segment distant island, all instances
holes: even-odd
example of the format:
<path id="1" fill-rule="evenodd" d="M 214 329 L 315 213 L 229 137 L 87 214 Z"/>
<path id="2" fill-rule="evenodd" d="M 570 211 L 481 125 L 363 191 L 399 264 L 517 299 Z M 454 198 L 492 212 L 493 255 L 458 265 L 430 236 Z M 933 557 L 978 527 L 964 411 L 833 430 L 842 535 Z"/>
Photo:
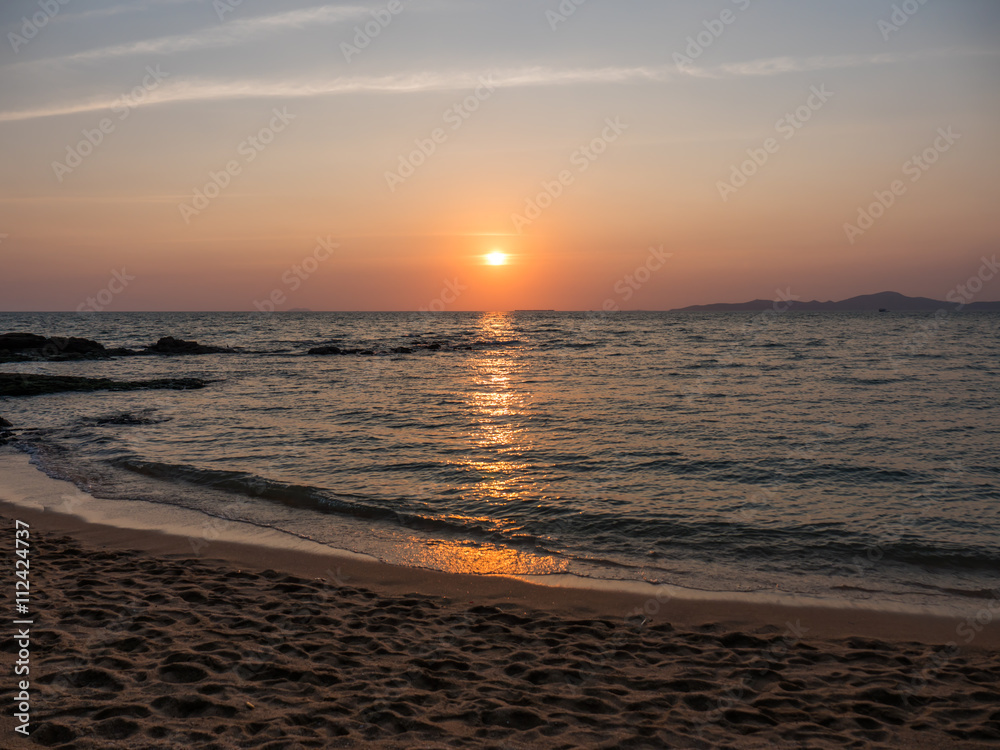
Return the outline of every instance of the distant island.
<path id="1" fill-rule="evenodd" d="M 877 294 L 863 295 L 840 301 L 795 301 L 788 306 L 788 311 L 807 312 L 871 312 L 932 313 L 942 309 L 956 310 L 958 306 L 957 302 L 943 301 L 922 297 L 910 297 L 897 292 L 882 292 Z M 755 312 L 773 309 L 774 300 L 758 299 L 743 303 L 719 303 L 689 306 L 672 310 L 676 312 Z M 961 309 L 968 312 L 1000 312 L 1000 301 L 983 301 L 966 304 Z"/>

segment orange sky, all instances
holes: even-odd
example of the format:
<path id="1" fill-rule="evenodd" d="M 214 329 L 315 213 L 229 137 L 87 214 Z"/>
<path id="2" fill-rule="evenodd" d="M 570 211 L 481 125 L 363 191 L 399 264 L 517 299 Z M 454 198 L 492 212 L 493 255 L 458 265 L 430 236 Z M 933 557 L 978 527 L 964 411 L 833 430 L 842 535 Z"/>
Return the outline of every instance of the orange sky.
<path id="1" fill-rule="evenodd" d="M 65 8 L 25 43 L 11 42 L 0 55 L 0 149 L 4 166 L 0 192 L 0 310 L 75 310 L 106 288 L 115 270 L 131 279 L 99 307 L 110 310 L 247 310 L 277 293 L 281 308 L 367 310 L 552 308 L 594 310 L 610 300 L 624 309 L 666 309 L 691 304 L 768 297 L 789 286 L 803 298 L 840 298 L 888 289 L 940 298 L 976 270 L 1000 239 L 996 202 L 998 107 L 997 5 L 970 1 L 923 6 L 902 24 L 892 24 L 892 2 L 754 5 L 738 0 L 676 8 L 646 1 L 611 7 L 587 3 L 563 21 L 545 13 L 559 3 L 402 5 L 365 48 L 348 48 L 388 7 L 294 2 L 275 7 L 248 1 L 220 19 L 207 3 L 149 0 Z M 650 260 L 651 247 L 670 255 L 637 286 L 624 281 Z M 25 9 L 3 9 L 3 36 L 22 35 Z M 486 266 L 482 256 L 496 248 L 510 255 L 506 266 Z M 330 238 L 338 247 L 316 261 L 317 238 Z M 881 214 L 861 232 L 859 209 Z M 995 280 L 981 298 L 1000 299 Z"/>

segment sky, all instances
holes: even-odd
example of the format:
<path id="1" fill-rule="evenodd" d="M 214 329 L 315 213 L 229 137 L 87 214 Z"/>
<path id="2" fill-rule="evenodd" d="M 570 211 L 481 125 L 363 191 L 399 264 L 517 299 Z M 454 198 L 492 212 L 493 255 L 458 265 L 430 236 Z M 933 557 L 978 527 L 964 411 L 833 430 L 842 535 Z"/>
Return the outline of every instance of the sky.
<path id="1" fill-rule="evenodd" d="M 1000 239 L 997 180 L 1000 169 L 1000 4 L 992 0 L 715 0 L 707 3 L 622 0 L 378 0 L 373 3 L 240 0 L 8 0 L 0 10 L 0 289 L 1 310 L 354 310 L 669 309 L 692 304 L 774 298 L 835 299 L 889 290 L 941 299 L 973 276 L 986 280 L 976 299 L 1000 299 L 1000 274 L 989 270 Z"/>

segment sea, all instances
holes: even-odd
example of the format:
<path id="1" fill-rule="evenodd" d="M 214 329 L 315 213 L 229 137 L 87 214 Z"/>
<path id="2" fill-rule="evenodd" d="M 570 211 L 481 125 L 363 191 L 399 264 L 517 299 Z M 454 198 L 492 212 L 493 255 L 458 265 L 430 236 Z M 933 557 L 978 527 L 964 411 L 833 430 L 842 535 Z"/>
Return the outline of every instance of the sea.
<path id="1" fill-rule="evenodd" d="M 869 606 L 973 607 L 1000 592 L 1000 315 L 945 312 L 936 315 L 809 313 L 500 312 L 488 313 L 0 313 L 0 330 L 92 338 L 109 347 L 143 348 L 165 335 L 233 349 L 235 353 L 6 364 L 2 371 L 126 378 L 194 377 L 212 381 L 200 390 L 67 393 L 4 400 L 0 412 L 20 430 L 17 444 L 44 473 L 71 481 L 96 497 L 167 504 L 288 534 L 404 566 L 465 573 L 663 583 L 691 591 L 778 593 Z M 325 345 L 364 353 L 318 357 L 307 350 Z"/>

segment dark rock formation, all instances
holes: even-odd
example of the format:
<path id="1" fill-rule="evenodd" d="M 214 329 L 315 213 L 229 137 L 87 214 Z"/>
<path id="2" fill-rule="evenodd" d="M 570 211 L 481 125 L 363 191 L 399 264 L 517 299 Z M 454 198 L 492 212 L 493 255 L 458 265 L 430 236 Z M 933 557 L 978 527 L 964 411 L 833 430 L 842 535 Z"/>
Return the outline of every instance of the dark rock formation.
<path id="1" fill-rule="evenodd" d="M 363 350 L 361 349 L 343 349 L 337 346 L 329 345 L 325 346 L 315 347 L 308 350 L 308 354 L 325 356 L 336 355 L 348 355 L 375 356 L 375 351 L 370 349 Z"/>
<path id="2" fill-rule="evenodd" d="M 182 390 L 203 388 L 209 381 L 192 378 L 168 378 L 134 381 L 118 381 L 105 378 L 93 378 L 66 376 L 56 376 L 16 373 L 0 373 L 0 397 L 29 396 L 71 391 L 91 391 L 106 390 L 119 391 L 149 389 L 161 389 Z"/>
<path id="3" fill-rule="evenodd" d="M 0 445 L 3 445 L 13 439 L 14 435 L 10 430 L 12 426 L 10 422 L 1 417 L 0 418 Z"/>
<path id="4" fill-rule="evenodd" d="M 200 344 L 195 341 L 188 341 L 167 336 L 139 351 L 122 347 L 107 349 L 100 343 L 88 339 L 75 337 L 46 337 L 31 333 L 13 332 L 0 335 L 0 362 L 43 361 L 61 361 L 87 359 L 105 359 L 111 357 L 133 356 L 143 354 L 176 355 L 227 353 L 235 350 L 227 348 Z"/>
<path id="5" fill-rule="evenodd" d="M 156 343 L 146 347 L 141 353 L 163 354 L 170 355 L 207 354 L 218 353 L 231 353 L 234 349 L 200 344 L 195 341 L 187 341 L 175 338 L 170 335 L 159 339 Z"/>
<path id="6" fill-rule="evenodd" d="M 55 361 L 106 358 L 110 355 L 102 344 L 88 339 L 76 337 L 46 337 L 31 333 L 11 332 L 0 335 L 0 362 L 48 360 Z"/>
<path id="7" fill-rule="evenodd" d="M 118 426 L 130 426 L 159 424 L 167 420 L 136 416 L 129 413 L 123 413 L 93 418 L 89 418 L 81 420 L 91 424 L 103 426 L 113 425 Z"/>
<path id="8" fill-rule="evenodd" d="M 448 348 L 446 342 L 435 341 L 428 343 L 413 342 L 411 346 L 398 346 L 385 350 L 381 349 L 377 351 L 372 349 L 344 348 L 333 345 L 326 345 L 312 348 L 308 350 L 308 354 L 325 356 L 334 355 L 376 356 L 378 354 L 413 354 L 416 350 L 439 351 Z"/>

